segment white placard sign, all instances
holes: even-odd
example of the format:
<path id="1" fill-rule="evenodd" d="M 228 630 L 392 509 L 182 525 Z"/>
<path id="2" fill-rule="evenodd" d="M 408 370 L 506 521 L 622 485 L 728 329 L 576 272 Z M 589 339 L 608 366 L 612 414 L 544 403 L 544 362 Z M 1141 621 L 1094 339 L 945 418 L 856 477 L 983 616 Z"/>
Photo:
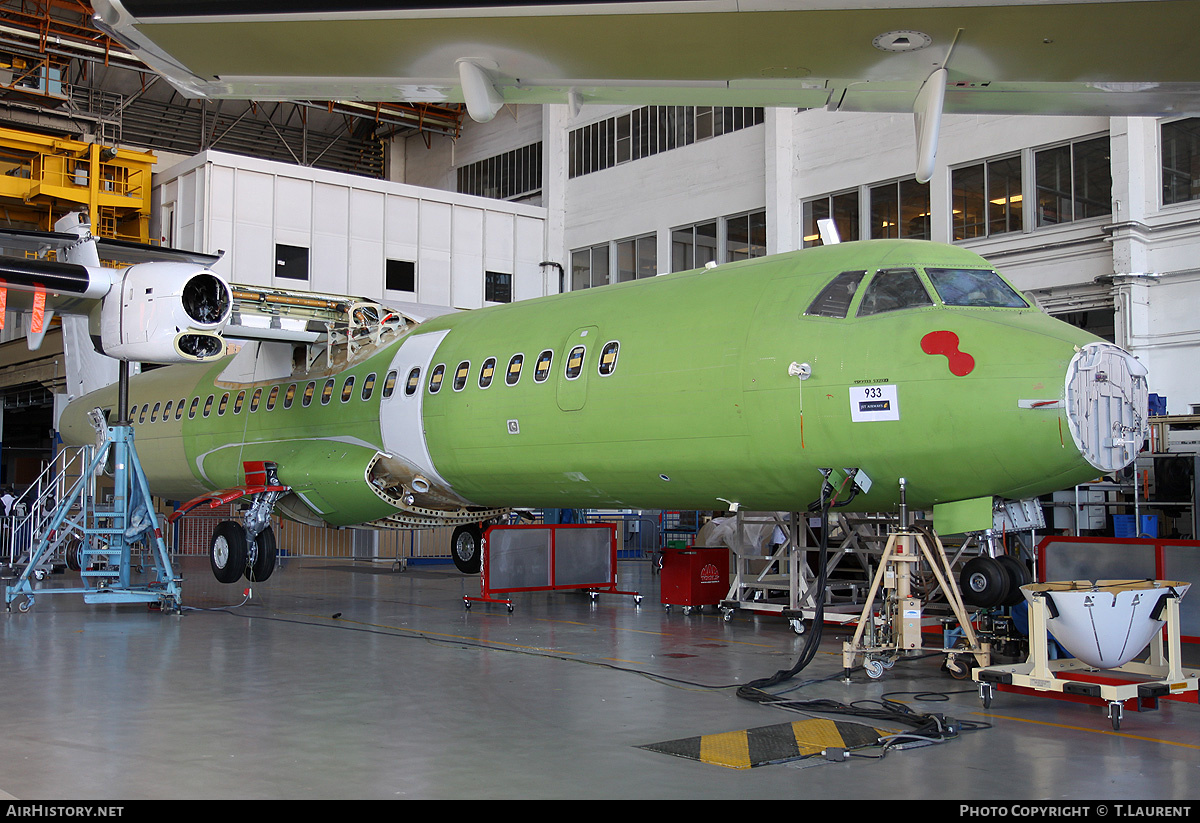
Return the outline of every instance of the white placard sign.
<path id="1" fill-rule="evenodd" d="M 897 396 L 897 386 L 886 384 L 869 386 L 850 386 L 849 391 L 852 422 L 871 422 L 901 419 Z"/>

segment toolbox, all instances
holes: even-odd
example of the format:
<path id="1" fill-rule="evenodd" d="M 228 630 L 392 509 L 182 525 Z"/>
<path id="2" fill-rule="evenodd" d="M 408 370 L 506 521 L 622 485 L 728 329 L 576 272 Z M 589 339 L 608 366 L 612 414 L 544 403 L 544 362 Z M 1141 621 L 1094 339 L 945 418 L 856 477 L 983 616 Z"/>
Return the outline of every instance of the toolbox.
<path id="1" fill-rule="evenodd" d="M 719 604 L 728 595 L 729 551 L 728 547 L 701 547 L 669 548 L 663 551 L 660 581 L 661 603 L 669 610 L 672 605 L 683 607 L 686 614 L 694 607 Z"/>

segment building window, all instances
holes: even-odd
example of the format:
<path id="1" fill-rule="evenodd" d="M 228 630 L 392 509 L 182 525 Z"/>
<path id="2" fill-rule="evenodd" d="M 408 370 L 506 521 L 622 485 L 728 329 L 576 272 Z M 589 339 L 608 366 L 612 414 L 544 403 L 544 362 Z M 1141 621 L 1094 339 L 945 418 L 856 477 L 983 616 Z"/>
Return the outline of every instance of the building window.
<path id="1" fill-rule="evenodd" d="M 716 220 L 689 226 L 672 229 L 671 271 L 675 272 L 704 267 L 708 263 L 718 261 L 718 244 L 717 223 Z"/>
<path id="2" fill-rule="evenodd" d="M 818 224 L 819 219 L 832 219 L 842 242 L 859 240 L 860 232 L 860 207 L 858 190 L 824 196 L 803 202 L 803 248 L 822 245 Z"/>
<path id="3" fill-rule="evenodd" d="M 275 277 L 284 279 L 304 281 L 309 280 L 309 250 L 305 248 L 281 244 L 276 244 L 275 267 Z"/>
<path id="4" fill-rule="evenodd" d="M 542 143 L 538 142 L 457 168 L 457 191 L 461 193 L 506 200 L 523 199 L 540 193 L 542 186 Z"/>
<path id="5" fill-rule="evenodd" d="M 571 251 L 572 271 L 571 289 L 575 291 L 606 285 L 612 282 L 621 282 L 655 276 L 657 272 L 657 234 L 649 234 Z M 615 260 L 615 273 L 612 265 Z"/>
<path id="6" fill-rule="evenodd" d="M 588 174 L 762 123 L 763 108 L 748 107 L 675 106 L 648 106 L 572 130 L 568 137 L 569 164 L 568 171 L 571 178 Z"/>
<path id="7" fill-rule="evenodd" d="M 870 239 L 894 238 L 927 240 L 931 237 L 930 214 L 930 192 L 928 184 L 920 184 L 914 178 L 872 186 L 869 190 L 870 212 Z"/>
<path id="8" fill-rule="evenodd" d="M 1036 151 L 1034 157 L 1037 203 L 1036 226 L 1054 225 L 1111 214 L 1111 168 L 1109 135 Z"/>
<path id="9" fill-rule="evenodd" d="M 655 276 L 657 272 L 657 238 L 655 233 L 622 240 L 615 242 L 616 258 L 616 282 L 625 282 L 631 280 Z"/>
<path id="10" fill-rule="evenodd" d="M 1161 156 L 1163 204 L 1167 205 L 1200 199 L 1200 118 L 1190 118 L 1161 124 Z"/>
<path id="11" fill-rule="evenodd" d="M 766 212 L 765 210 L 725 219 L 726 236 L 725 261 L 731 262 L 764 256 L 766 252 L 767 237 L 766 220 Z"/>
<path id="12" fill-rule="evenodd" d="M 984 162 L 952 171 L 952 240 L 964 240 L 1004 233 L 1021 231 L 1023 227 L 1023 192 L 1020 154 Z"/>
<path id="13" fill-rule="evenodd" d="M 571 291 L 607 285 L 609 283 L 610 259 L 609 244 L 604 244 L 571 251 Z"/>
<path id="14" fill-rule="evenodd" d="M 416 292 L 416 264 L 411 261 L 387 259 L 385 266 L 385 289 L 393 291 Z"/>
<path id="15" fill-rule="evenodd" d="M 512 303 L 512 275 L 508 273 L 485 271 L 484 297 L 485 301 L 499 303 Z"/>

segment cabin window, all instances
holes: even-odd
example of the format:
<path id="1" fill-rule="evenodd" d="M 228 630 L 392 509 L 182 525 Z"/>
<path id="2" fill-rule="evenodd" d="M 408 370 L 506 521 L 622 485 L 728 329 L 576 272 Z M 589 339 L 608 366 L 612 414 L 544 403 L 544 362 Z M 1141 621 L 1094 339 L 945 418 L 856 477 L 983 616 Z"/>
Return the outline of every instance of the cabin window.
<path id="1" fill-rule="evenodd" d="M 148 404 L 143 404 L 139 415 L 138 422 L 144 424 L 146 417 L 149 408 Z"/>
<path id="2" fill-rule="evenodd" d="M 180 398 L 176 407 L 175 418 L 176 420 L 180 420 L 182 417 L 186 400 L 186 398 Z"/>
<path id="3" fill-rule="evenodd" d="M 130 407 L 128 414 L 128 418 L 130 422 L 134 421 L 136 417 L 138 409 L 136 403 Z"/>
<path id="4" fill-rule="evenodd" d="M 284 394 L 284 409 L 290 409 L 294 400 L 294 397 L 297 390 L 297 384 L 294 383 L 289 385 Z"/>
<path id="5" fill-rule="evenodd" d="M 250 412 L 256 412 L 258 409 L 261 401 L 262 389 L 258 388 L 253 393 L 251 397 L 250 408 Z"/>
<path id="6" fill-rule="evenodd" d="M 302 407 L 309 407 L 315 392 L 315 382 L 310 382 L 306 384 L 302 397 Z"/>
<path id="7" fill-rule="evenodd" d="M 170 415 L 171 410 L 173 405 L 173 401 L 168 401 L 165 406 L 163 410 L 163 415 L 162 419 L 164 422 L 168 420 Z"/>
<path id="8" fill-rule="evenodd" d="M 549 374 L 553 358 L 553 352 L 549 350 L 545 350 L 539 356 L 535 368 L 534 380 L 539 383 L 545 382 Z"/>
<path id="9" fill-rule="evenodd" d="M 334 378 L 329 378 L 324 382 L 321 398 L 321 404 L 326 405 L 328 404 L 332 396 L 336 381 Z"/>
<path id="10" fill-rule="evenodd" d="M 224 414 L 228 404 L 230 394 L 225 392 L 219 402 L 217 412 L 219 417 Z"/>
<path id="11" fill-rule="evenodd" d="M 452 386 L 454 391 L 461 391 L 465 386 L 469 371 L 470 361 L 463 361 L 457 367 L 455 373 Z"/>
<path id="12" fill-rule="evenodd" d="M 200 398 L 197 395 L 192 401 L 189 407 L 188 415 L 190 419 L 194 419 L 199 405 Z"/>
<path id="13" fill-rule="evenodd" d="M 214 402 L 215 396 L 213 395 L 209 395 L 206 400 L 205 404 L 203 408 L 202 416 L 206 418 L 209 416 Z"/>
<path id="14" fill-rule="evenodd" d="M 866 276 L 866 271 L 848 271 L 840 274 L 822 290 L 804 313 L 808 316 L 815 316 L 839 318 L 845 318 L 855 294 L 862 280 Z"/>
<path id="15" fill-rule="evenodd" d="M 516 385 L 519 381 L 523 360 L 523 354 L 516 354 L 509 361 L 505 378 L 506 385 Z"/>
<path id="16" fill-rule="evenodd" d="M 155 422 L 158 413 L 162 403 L 155 403 L 152 409 L 150 417 L 150 422 Z"/>
<path id="17" fill-rule="evenodd" d="M 239 414 L 243 407 L 245 399 L 245 391 L 240 391 L 237 395 L 234 404 L 233 414 Z"/>
<path id="18" fill-rule="evenodd" d="M 382 394 L 384 398 L 390 398 L 393 394 L 397 379 L 397 372 L 393 370 L 386 375 Z"/>
<path id="19" fill-rule="evenodd" d="M 413 367 L 408 374 L 404 390 L 405 396 L 413 396 L 418 390 L 420 382 L 420 367 Z"/>
<path id="20" fill-rule="evenodd" d="M 608 376 L 613 373 L 617 360 L 619 349 L 619 343 L 616 341 L 609 341 L 603 348 L 600 357 L 598 367 L 598 371 L 601 376 Z"/>
<path id="21" fill-rule="evenodd" d="M 428 388 L 429 394 L 436 394 L 440 389 L 444 377 L 445 369 L 444 364 L 438 364 L 433 370 L 431 374 Z"/>
<path id="22" fill-rule="evenodd" d="M 565 375 L 568 380 L 573 380 L 579 377 L 583 367 L 586 347 L 582 346 L 576 346 L 569 352 L 565 370 Z"/>
<path id="23" fill-rule="evenodd" d="M 496 358 L 490 357 L 483 362 L 479 377 L 479 387 L 485 389 L 490 386 L 494 375 L 496 364 Z"/>
<path id="24" fill-rule="evenodd" d="M 927 268 L 926 273 L 943 303 L 948 306 L 1027 308 L 1029 304 L 995 272 L 988 270 Z"/>
<path id="25" fill-rule="evenodd" d="M 858 311 L 858 316 L 862 317 L 894 311 L 933 305 L 932 301 L 914 269 L 880 269 L 870 281 Z"/>
<path id="26" fill-rule="evenodd" d="M 279 392 L 279 386 L 273 386 L 268 395 L 266 406 L 267 411 L 272 411 L 275 407 Z"/>
<path id="27" fill-rule="evenodd" d="M 346 378 L 346 379 L 343 385 L 341 396 L 341 401 L 344 403 L 349 401 L 353 394 L 353 389 L 355 381 L 355 377 L 351 375 Z"/>

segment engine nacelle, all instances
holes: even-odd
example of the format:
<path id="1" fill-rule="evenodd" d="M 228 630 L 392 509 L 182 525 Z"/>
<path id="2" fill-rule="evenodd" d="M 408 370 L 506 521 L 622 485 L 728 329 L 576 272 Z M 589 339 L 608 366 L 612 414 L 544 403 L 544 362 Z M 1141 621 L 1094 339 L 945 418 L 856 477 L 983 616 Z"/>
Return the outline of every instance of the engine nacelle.
<path id="1" fill-rule="evenodd" d="M 100 319 L 100 348 L 103 354 L 125 360 L 159 363 L 199 362 L 224 354 L 225 344 L 221 334 L 230 317 L 232 305 L 231 291 L 225 280 L 209 269 L 189 263 L 171 262 L 149 262 L 128 267 L 103 300 Z"/>

